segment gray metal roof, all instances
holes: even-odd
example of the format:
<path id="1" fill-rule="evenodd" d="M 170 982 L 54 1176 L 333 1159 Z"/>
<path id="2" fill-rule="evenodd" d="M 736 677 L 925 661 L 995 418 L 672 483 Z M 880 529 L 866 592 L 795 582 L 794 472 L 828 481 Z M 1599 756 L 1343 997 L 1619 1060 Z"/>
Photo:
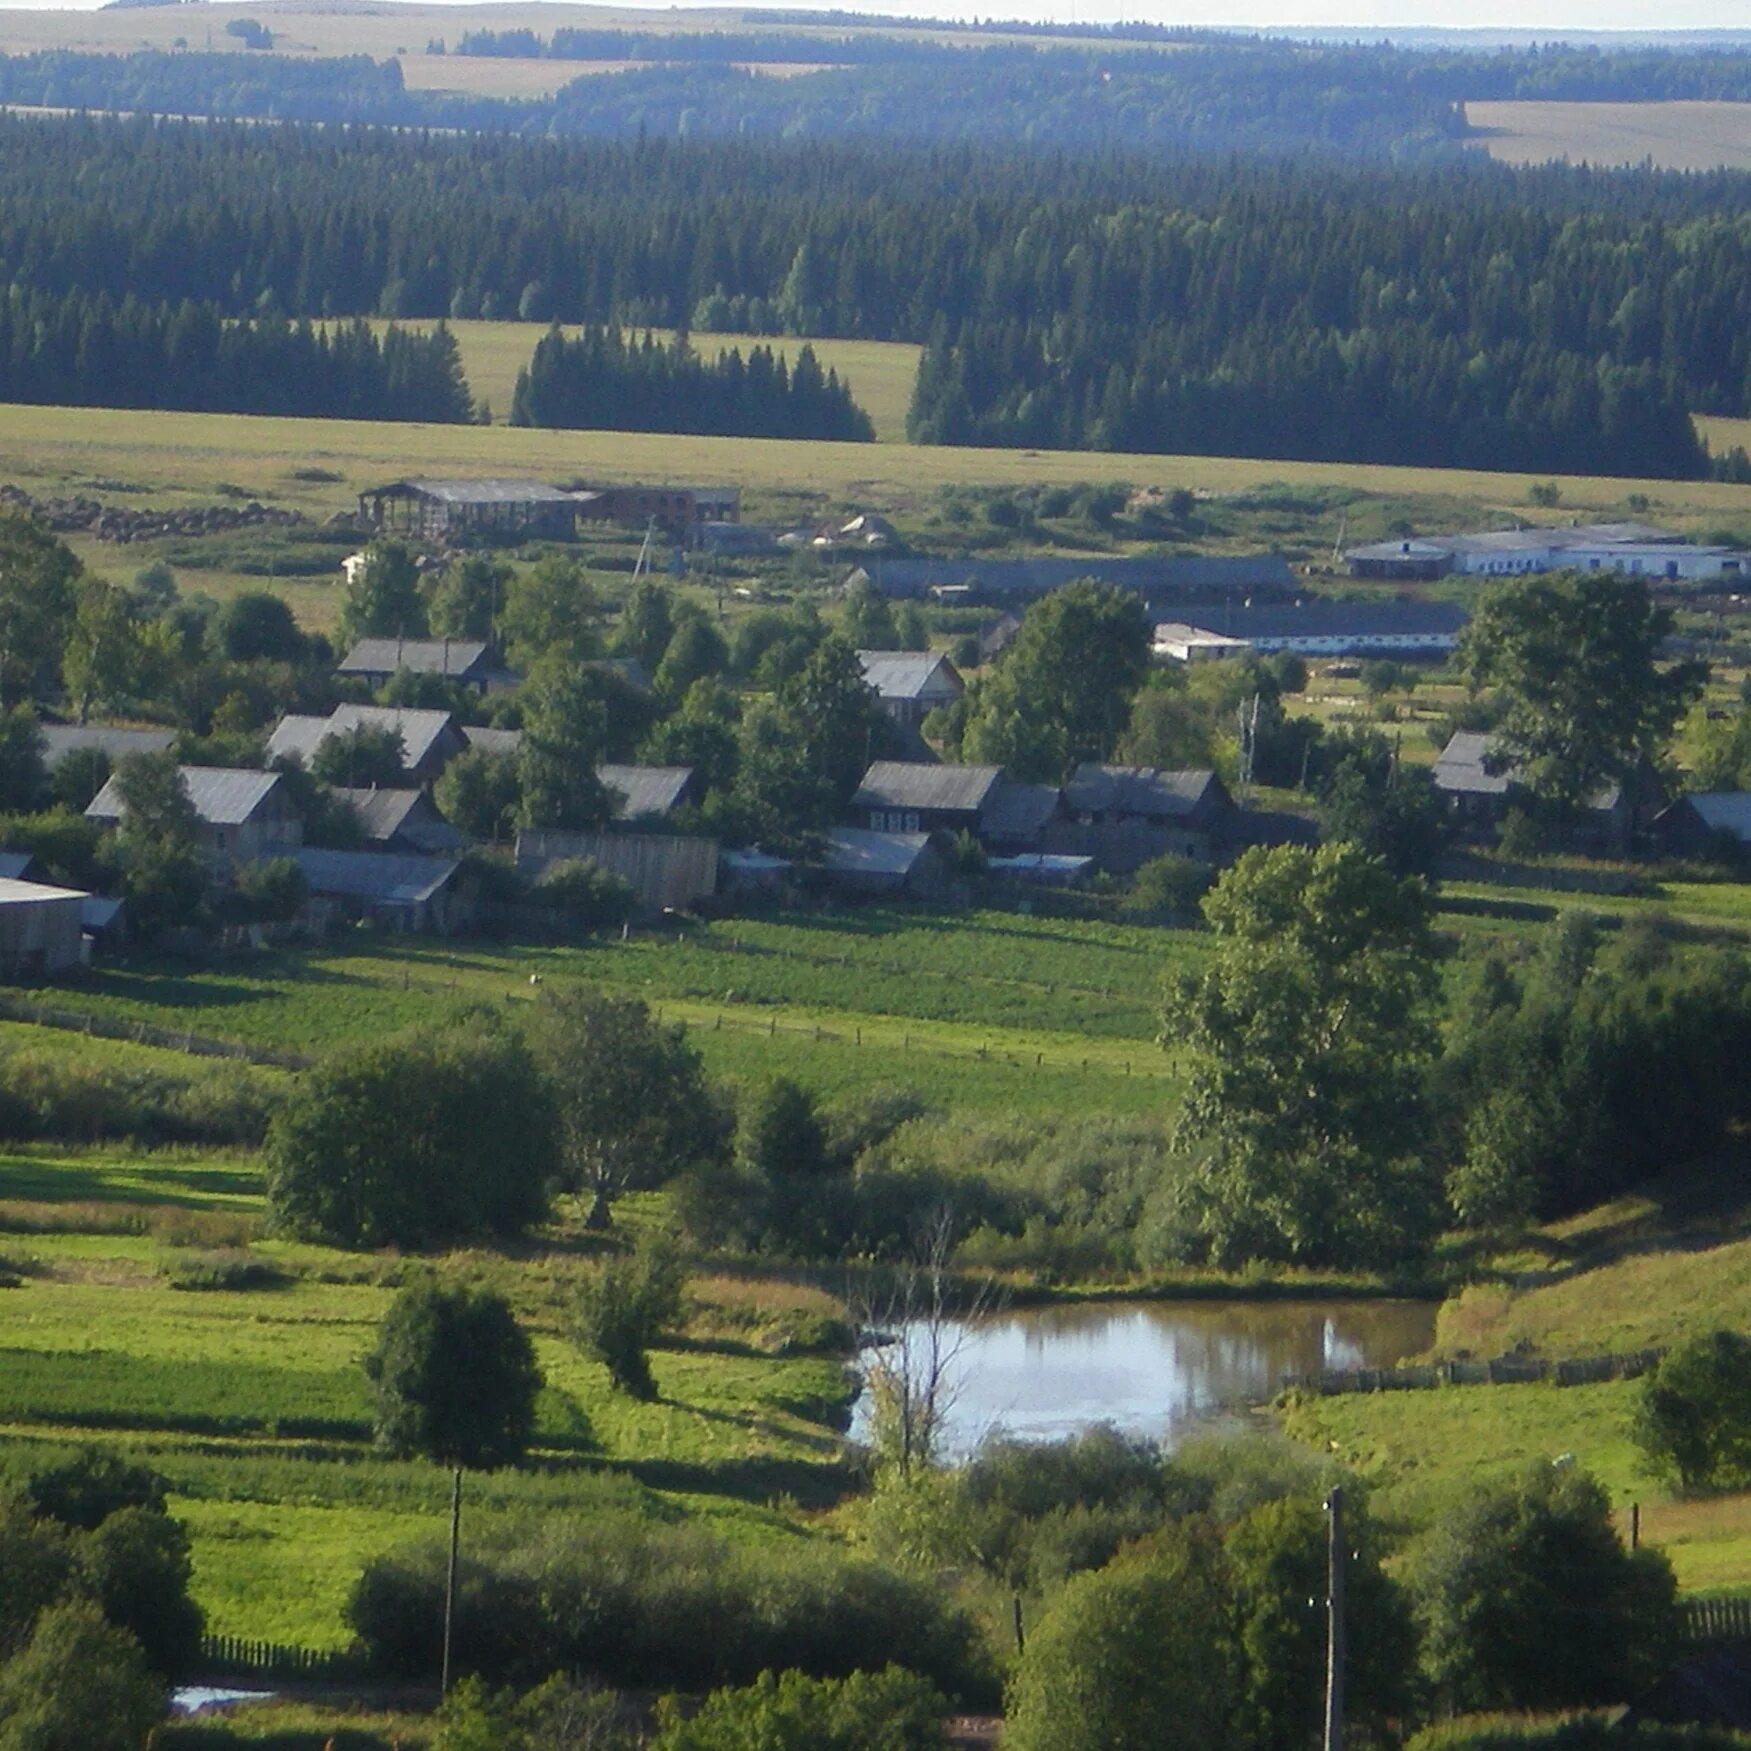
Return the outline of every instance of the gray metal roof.
<path id="1" fill-rule="evenodd" d="M 49 901 L 70 901 L 83 902 L 87 897 L 83 892 L 29 881 L 0 877 L 0 905 L 12 906 Z"/>
<path id="2" fill-rule="evenodd" d="M 609 764 L 597 767 L 597 778 L 621 798 L 614 811 L 614 819 L 629 821 L 667 817 L 683 801 L 692 782 L 694 769 L 687 766 L 669 766 L 659 767 Z"/>
<path id="3" fill-rule="evenodd" d="M 403 671 L 461 679 L 475 679 L 493 667 L 491 646 L 480 640 L 368 638 L 359 640 L 335 669 L 342 675 L 392 674 Z"/>
<path id="4" fill-rule="evenodd" d="M 176 733 L 169 730 L 126 728 L 114 726 L 89 724 L 85 725 L 41 725 L 45 764 L 52 772 L 72 752 L 95 748 L 103 752 L 113 764 L 128 755 L 164 752 L 172 746 Z"/>
<path id="5" fill-rule="evenodd" d="M 954 698 L 963 691 L 963 684 L 957 670 L 944 654 L 936 652 L 861 650 L 857 652 L 865 682 L 884 700 L 916 700 L 926 697 Z"/>
<path id="6" fill-rule="evenodd" d="M 36 858 L 32 853 L 24 852 L 0 851 L 0 879 L 24 881 L 29 879 L 28 871 L 36 867 Z"/>
<path id="7" fill-rule="evenodd" d="M 877 761 L 869 767 L 850 805 L 856 809 L 900 809 L 951 811 L 978 814 L 1002 780 L 1002 768 L 988 765 L 930 764 L 898 761 Z"/>
<path id="8" fill-rule="evenodd" d="M 1751 842 L 1751 791 L 1693 793 L 1684 799 L 1710 829 L 1728 832 L 1744 842 Z"/>
<path id="9" fill-rule="evenodd" d="M 327 718 L 291 715 L 281 719 L 266 747 L 269 760 L 295 755 L 308 768 L 319 746 L 332 736 L 346 736 L 361 727 L 390 729 L 401 736 L 406 770 L 413 771 L 423 764 L 443 736 L 454 728 L 449 712 L 342 704 Z"/>
<path id="10" fill-rule="evenodd" d="M 1207 769 L 1173 770 L 1087 763 L 1079 766 L 1065 788 L 1065 799 L 1075 814 L 1116 814 L 1158 820 L 1184 820 L 1223 790 L 1214 771 Z"/>
<path id="11" fill-rule="evenodd" d="M 369 490 L 364 496 L 408 494 L 455 504 L 581 502 L 597 497 L 595 493 L 574 493 L 545 482 L 511 479 L 426 479 L 402 480 Z"/>
<path id="12" fill-rule="evenodd" d="M 469 748 L 501 755 L 515 755 L 520 747 L 522 738 L 521 730 L 479 726 L 461 725 L 459 729 Z"/>
<path id="13" fill-rule="evenodd" d="M 282 784 L 281 774 L 250 769 L 206 767 L 183 765 L 177 768 L 198 820 L 210 826 L 238 826 L 251 821 Z M 115 777 L 110 779 L 84 812 L 89 818 L 101 821 L 119 821 L 123 811 Z"/>
<path id="14" fill-rule="evenodd" d="M 833 874 L 902 877 L 909 873 L 929 844 L 930 835 L 923 833 L 890 833 L 848 828 L 833 828 L 827 832 L 822 866 Z"/>
<path id="15" fill-rule="evenodd" d="M 1038 558 L 1018 560 L 875 558 L 865 559 L 850 581 L 863 578 L 888 595 L 917 595 L 936 587 L 965 587 L 995 596 L 1035 596 L 1078 580 L 1091 579 L 1144 593 L 1217 588 L 1292 588 L 1295 580 L 1286 560 L 1279 554 L 1246 555 L 1170 555 L 1121 559 Z"/>
<path id="16" fill-rule="evenodd" d="M 368 841 L 382 845 L 399 838 L 423 853 L 439 854 L 461 850 L 465 837 L 439 815 L 426 793 L 417 789 L 391 788 L 370 789 L 337 787 L 333 794 L 352 808 Z"/>
<path id="17" fill-rule="evenodd" d="M 1404 600 L 1342 601 L 1323 599 L 1295 603 L 1248 605 L 1244 603 L 1218 603 L 1187 622 L 1172 623 L 1196 631 L 1244 640 L 1303 636 L 1323 638 L 1389 638 L 1395 636 L 1458 636 L 1469 616 L 1458 604 L 1441 601 Z"/>
<path id="18" fill-rule="evenodd" d="M 1509 769 L 1493 772 L 1486 770 L 1485 761 L 1490 749 L 1490 738 L 1486 733 L 1461 731 L 1454 734 L 1434 764 L 1433 781 L 1436 788 L 1454 794 L 1506 795 L 1513 783 Z"/>
<path id="19" fill-rule="evenodd" d="M 303 848 L 293 855 L 313 894 L 393 905 L 417 905 L 430 900 L 450 881 L 461 866 L 457 859 Z"/>
<path id="20" fill-rule="evenodd" d="M 980 826 L 983 833 L 992 839 L 1025 844 L 1034 839 L 1061 808 L 1063 797 L 1060 787 L 1047 785 L 1027 785 L 1005 782 L 999 786 L 982 812 Z"/>

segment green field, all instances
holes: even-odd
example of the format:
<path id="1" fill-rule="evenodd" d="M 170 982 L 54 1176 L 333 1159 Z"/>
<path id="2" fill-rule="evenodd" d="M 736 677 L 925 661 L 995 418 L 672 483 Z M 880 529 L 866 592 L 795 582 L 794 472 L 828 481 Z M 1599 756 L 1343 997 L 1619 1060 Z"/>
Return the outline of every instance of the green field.
<path id="1" fill-rule="evenodd" d="M 906 343 L 833 339 L 809 340 L 823 366 L 850 381 L 856 400 L 872 417 L 880 443 L 904 443 L 906 418 L 922 348 Z M 516 380 L 549 324 L 458 319 L 448 324 L 458 343 L 465 375 L 476 401 L 488 402 L 497 422 L 508 419 Z M 746 356 L 753 346 L 766 346 L 790 361 L 804 342 L 798 338 L 696 333 L 690 337 L 695 351 L 708 360 L 724 349 L 737 348 Z M 399 325 L 425 333 L 436 324 L 415 318 Z M 378 320 L 371 325 L 380 331 L 389 324 Z M 539 63 L 551 70 L 555 62 Z"/>

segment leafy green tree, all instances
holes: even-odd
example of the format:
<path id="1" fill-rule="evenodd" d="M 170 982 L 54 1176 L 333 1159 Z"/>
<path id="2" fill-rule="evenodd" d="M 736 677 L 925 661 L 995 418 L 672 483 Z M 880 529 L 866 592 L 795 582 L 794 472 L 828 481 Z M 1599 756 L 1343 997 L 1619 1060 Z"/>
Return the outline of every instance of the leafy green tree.
<path id="1" fill-rule="evenodd" d="M 401 540 L 386 539 L 373 542 L 365 551 L 365 562 L 345 594 L 339 632 L 344 646 L 364 637 L 422 638 L 428 634 L 428 618 L 417 566 L 411 549 Z"/>
<path id="2" fill-rule="evenodd" d="M 200 907 L 205 881 L 197 843 L 197 816 L 173 753 L 125 755 L 111 777 L 122 808 L 112 847 L 136 927 L 144 933 L 187 922 Z"/>
<path id="3" fill-rule="evenodd" d="M 218 654 L 228 661 L 296 663 L 304 658 L 308 645 L 286 600 L 267 591 L 244 591 L 222 605 L 209 624 L 209 635 Z"/>
<path id="4" fill-rule="evenodd" d="M 1422 1077 L 1436 1040 L 1427 1010 L 1436 982 L 1428 897 L 1420 882 L 1398 880 L 1377 860 L 1346 844 L 1310 850 L 1254 848 L 1243 854 L 1202 903 L 1217 942 L 1205 972 L 1181 977 L 1169 993 L 1163 1042 L 1188 1057 L 1188 1086 L 1177 1135 L 1196 1160 L 1190 1197 L 1214 1256 L 1228 1262 L 1260 1257 L 1331 1263 L 1402 1261 L 1427 1239 L 1434 1216 L 1434 1192 L 1416 1158 L 1422 1138 Z"/>
<path id="5" fill-rule="evenodd" d="M 668 649 L 677 627 L 674 596 L 670 588 L 651 578 L 644 578 L 633 586 L 621 615 L 613 646 L 616 654 L 638 661 L 652 675 Z"/>
<path id="6" fill-rule="evenodd" d="M 513 573 L 510 567 L 486 555 L 474 554 L 450 563 L 432 587 L 429 599 L 429 621 L 433 635 L 456 639 L 491 641 L 496 637 L 499 617 Z"/>
<path id="7" fill-rule="evenodd" d="M 653 677 L 655 688 L 664 699 L 677 703 L 684 699 L 692 687 L 700 681 L 720 674 L 728 663 L 728 648 L 722 636 L 709 620 L 698 614 L 687 614 L 677 625 Z"/>
<path id="8" fill-rule="evenodd" d="M 1690 1339 L 1672 1349 L 1642 1384 L 1635 1438 L 1651 1466 L 1662 1475 L 1675 1477 L 1686 1490 L 1740 1488 L 1751 1478 L 1751 1342 L 1736 1332 L 1720 1330 Z"/>
<path id="9" fill-rule="evenodd" d="M 522 1041 L 488 1016 L 478 1015 L 449 1028 L 348 1049 L 305 1073 L 271 1122 L 265 1150 L 269 1207 L 277 1227 L 296 1236 L 348 1247 L 417 1246 L 517 1233 L 543 1214 L 554 1155 L 553 1115 L 541 1080 Z"/>
<path id="10" fill-rule="evenodd" d="M 1242 1689 L 1243 1742 L 1250 1751 L 1301 1751 L 1318 1739 L 1323 1713 L 1327 1637 L 1323 1602 L 1327 1588 L 1328 1530 L 1325 1513 L 1307 1498 L 1285 1498 L 1259 1505 L 1226 1531 L 1223 1540 L 1233 1580 L 1245 1674 Z M 1348 1507 L 1345 1602 L 1348 1643 L 1345 1676 L 1346 1727 L 1351 1732 L 1392 1744 L 1389 1724 L 1410 1714 L 1417 1642 L 1407 1599 L 1382 1570 L 1367 1517 L 1358 1502 Z"/>
<path id="11" fill-rule="evenodd" d="M 24 1646 L 39 1614 L 65 1595 L 76 1582 L 74 1550 L 65 1528 L 33 1512 L 28 1501 L 10 1493 L 0 1493 L 0 1574 L 6 1578 L 0 1589 L 0 1672 L 5 1670 L 5 1663 Z"/>
<path id="12" fill-rule="evenodd" d="M 9 814 L 26 813 L 36 808 L 49 790 L 49 777 L 44 758 L 44 739 L 35 713 L 25 704 L 0 713 L 0 812 Z"/>
<path id="13" fill-rule="evenodd" d="M 597 776 L 608 733 L 607 714 L 599 689 L 589 674 L 561 661 L 549 661 L 536 670 L 526 685 L 522 739 L 518 749 L 519 825 L 531 827 L 586 829 L 602 825 L 613 816 L 613 798 Z"/>
<path id="14" fill-rule="evenodd" d="M 1636 1695 L 1665 1666 L 1677 1628 L 1675 1583 L 1666 1556 L 1650 1549 L 1626 1552 L 1612 1524 L 1609 1499 L 1597 1481 L 1571 1465 L 1535 1464 L 1519 1478 L 1479 1488 L 1441 1519 L 1413 1548 L 1408 1577 L 1423 1633 L 1423 1662 L 1443 1708 L 1454 1711 L 1559 1709 L 1603 1705 Z"/>
<path id="15" fill-rule="evenodd" d="M 520 803 L 519 762 L 516 754 L 471 747 L 447 765 L 433 787 L 433 800 L 446 820 L 471 840 L 496 844 L 512 835 Z"/>
<path id="16" fill-rule="evenodd" d="M 103 1448 L 87 1447 L 65 1461 L 33 1473 L 25 1486 L 25 1496 L 36 1512 L 75 1530 L 89 1531 L 127 1507 L 163 1511 L 169 1491 L 168 1480 L 149 1468 L 129 1462 Z"/>
<path id="17" fill-rule="evenodd" d="M 74 748 L 64 754 L 47 780 L 51 800 L 60 807 L 81 814 L 100 792 L 111 774 L 111 762 L 102 748 Z"/>
<path id="18" fill-rule="evenodd" d="M 84 569 L 69 548 L 33 517 L 0 511 L 0 705 L 26 698 L 51 684 L 75 615 L 77 588 Z"/>
<path id="19" fill-rule="evenodd" d="M 160 1509 L 130 1506 L 106 1516 L 80 1543 L 77 1560 L 88 1585 L 110 1623 L 134 1636 L 151 1670 L 171 1679 L 192 1671 L 199 1661 L 205 1614 L 190 1596 L 192 1560 L 188 1535 L 181 1524 Z"/>
<path id="20" fill-rule="evenodd" d="M 616 1695 L 557 1674 L 533 1690 L 520 1694 L 513 1690 L 495 1693 L 473 1674 L 462 1678 L 445 1698 L 436 1717 L 439 1733 L 435 1751 L 637 1751 L 643 1740 L 626 1723 Z"/>
<path id="21" fill-rule="evenodd" d="M 1243 1672 L 1227 1566 L 1215 1538 L 1188 1528 L 1162 1534 L 1149 1547 L 1068 1581 L 1031 1633 L 1013 1672 L 1006 1698 L 1005 1751 L 1203 1751 L 1232 1744 L 1242 1694 Z"/>
<path id="22" fill-rule="evenodd" d="M 501 636 L 511 657 L 522 667 L 531 667 L 547 657 L 573 664 L 599 657 L 601 605 L 581 561 L 555 556 L 517 573 L 508 584 L 499 623 Z"/>
<path id="23" fill-rule="evenodd" d="M 396 1454 L 418 1454 L 448 1466 L 488 1470 L 520 1461 L 534 1435 L 536 1399 L 543 1380 L 530 1342 L 507 1302 L 491 1291 L 424 1280 L 399 1290 L 382 1321 L 376 1345 L 363 1364 L 376 1396 L 376 1439 Z"/>
<path id="24" fill-rule="evenodd" d="M 815 1679 L 798 1672 L 764 1673 L 750 1687 L 714 1689 L 696 1712 L 685 1711 L 671 1698 L 659 1704 L 657 1734 L 649 1751 L 946 1751 L 943 1719 L 948 1705 L 925 1678 L 891 1665 L 880 1673 L 854 1673 L 844 1678 Z"/>
<path id="25" fill-rule="evenodd" d="M 814 848 L 835 810 L 835 795 L 829 779 L 812 758 L 792 716 L 772 700 L 756 702 L 743 713 L 737 747 L 735 783 L 727 806 L 728 830 L 737 839 L 752 841 L 780 851 L 808 852 Z"/>
<path id="26" fill-rule="evenodd" d="M 687 692 L 678 711 L 655 726 L 638 750 L 638 761 L 645 764 L 690 766 L 707 794 L 727 789 L 736 777 L 738 754 L 737 732 L 741 710 L 739 697 L 720 681 L 709 679 L 697 682 Z"/>
<path id="27" fill-rule="evenodd" d="M 94 709 L 114 710 L 142 690 L 147 677 L 148 650 L 126 589 L 86 576 L 75 586 L 75 611 L 62 653 L 63 679 L 80 724 L 86 722 Z"/>
<path id="28" fill-rule="evenodd" d="M 542 994 L 531 1039 L 557 1111 L 563 1180 L 591 1197 L 590 1225 L 603 1228 L 610 1223 L 612 1200 L 626 1190 L 652 1188 L 690 1169 L 714 1166 L 724 1158 L 729 1142 L 728 1117 L 679 1025 L 656 1023 L 643 1001 L 579 989 Z"/>
<path id="29" fill-rule="evenodd" d="M 1642 580 L 1603 571 L 1542 574 L 1504 580 L 1487 588 L 1461 638 L 1459 665 L 1473 689 L 1493 689 L 1500 713 L 1493 739 L 1498 759 L 1518 770 L 1532 794 L 1559 807 L 1575 808 L 1608 783 L 1626 779 L 1641 761 L 1657 759 L 1706 678 L 1706 665 L 1693 662 L 1662 665 L 1659 649 L 1673 628 L 1672 611 L 1656 606 Z"/>
<path id="30" fill-rule="evenodd" d="M 886 721 L 865 681 L 854 648 L 832 633 L 820 641 L 801 668 L 778 688 L 774 704 L 797 738 L 811 770 L 839 804 L 848 801 L 880 747 Z"/>
<path id="31" fill-rule="evenodd" d="M 1125 729 L 1148 669 L 1150 632 L 1141 599 L 1135 593 L 1085 581 L 1054 590 L 1028 608 L 1015 641 L 969 705 L 962 748 L 965 758 L 1004 765 L 1016 779 L 1058 782 L 1079 762 L 1107 760 Z"/>
<path id="32" fill-rule="evenodd" d="M 151 1729 L 164 1718 L 168 1699 L 160 1682 L 153 1677 L 134 1637 L 106 1622 L 98 1605 L 85 1599 L 55 1605 L 42 1612 L 24 1649 L 0 1669 L 0 1745 L 11 1751 L 139 1751 Z"/>
<path id="33" fill-rule="evenodd" d="M 1210 715 L 1191 694 L 1181 669 L 1169 669 L 1153 672 L 1133 700 L 1129 721 L 1114 749 L 1114 758 L 1122 763 L 1178 770 L 1211 768 L 1215 763 L 1215 738 Z"/>
<path id="34" fill-rule="evenodd" d="M 1320 809 L 1321 838 L 1327 842 L 1346 842 L 1381 860 L 1395 876 L 1430 876 L 1451 837 L 1447 814 L 1429 770 L 1389 760 L 1382 771 L 1357 756 L 1342 759 L 1325 786 Z"/>
<path id="35" fill-rule="evenodd" d="M 889 650 L 901 648 L 893 609 L 886 596 L 865 578 L 857 582 L 848 592 L 839 629 L 848 643 L 858 650 Z"/>
<path id="36" fill-rule="evenodd" d="M 395 788 L 407 784 L 406 751 L 402 734 L 391 725 L 362 722 L 343 732 L 325 736 L 314 750 L 310 767 L 314 777 L 325 784 L 342 788 Z"/>
<path id="37" fill-rule="evenodd" d="M 588 858 L 556 860 L 545 867 L 530 889 L 531 902 L 562 912 L 574 925 L 587 929 L 599 929 L 625 924 L 637 911 L 637 895 L 629 882 Z"/>
<path id="38" fill-rule="evenodd" d="M 739 1118 L 736 1152 L 742 1164 L 754 1174 L 776 1179 L 805 1179 L 817 1177 L 827 1169 L 825 1130 L 811 1093 L 789 1078 L 775 1076 L 746 1097 Z"/>
<path id="39" fill-rule="evenodd" d="M 632 1253 L 611 1258 L 581 1281 L 574 1306 L 571 1330 L 583 1354 L 605 1366 L 615 1387 L 638 1399 L 653 1400 L 658 1395 L 646 1353 L 665 1331 L 676 1329 L 682 1318 L 686 1275 L 680 1255 L 666 1239 L 643 1239 Z"/>

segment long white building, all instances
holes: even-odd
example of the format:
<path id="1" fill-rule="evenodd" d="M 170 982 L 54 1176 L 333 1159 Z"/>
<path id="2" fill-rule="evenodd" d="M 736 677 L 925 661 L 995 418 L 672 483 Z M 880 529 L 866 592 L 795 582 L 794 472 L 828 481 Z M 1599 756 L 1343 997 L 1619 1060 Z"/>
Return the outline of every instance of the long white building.
<path id="1" fill-rule="evenodd" d="M 1451 536 L 1427 536 L 1374 543 L 1348 550 L 1344 558 L 1352 576 L 1382 579 L 1431 579 L 1446 575 L 1501 576 L 1557 570 L 1610 571 L 1664 581 L 1731 581 L 1751 576 L 1751 556 L 1725 546 L 1697 545 L 1656 526 L 1634 522 L 1527 528 Z"/>

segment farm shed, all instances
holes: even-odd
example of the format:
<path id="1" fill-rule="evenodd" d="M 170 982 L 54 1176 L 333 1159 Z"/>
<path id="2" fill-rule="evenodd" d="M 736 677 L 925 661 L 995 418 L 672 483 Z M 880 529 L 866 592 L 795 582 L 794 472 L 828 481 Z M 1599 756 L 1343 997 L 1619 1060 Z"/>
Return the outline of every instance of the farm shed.
<path id="1" fill-rule="evenodd" d="M 1445 575 L 1488 576 L 1518 575 L 1559 569 L 1606 570 L 1665 581 L 1736 580 L 1751 574 L 1751 556 L 1725 545 L 1693 544 L 1674 532 L 1639 521 L 1526 528 L 1372 543 L 1346 551 L 1345 564 L 1352 575 L 1369 578 L 1433 578 Z"/>
<path id="2" fill-rule="evenodd" d="M 251 769 L 181 766 L 177 769 L 195 812 L 197 845 L 204 862 L 220 873 L 238 864 L 290 854 L 302 843 L 302 822 L 281 774 Z M 124 811 L 114 778 L 109 781 L 85 811 L 88 818 L 107 826 L 118 825 Z"/>
<path id="3" fill-rule="evenodd" d="M 952 874 L 948 861 L 932 834 L 924 832 L 886 832 L 834 827 L 827 832 L 821 867 L 828 886 L 850 897 L 882 897 L 937 898 L 948 887 Z"/>
<path id="4" fill-rule="evenodd" d="M 349 735 L 360 728 L 391 730 L 401 737 L 403 748 L 403 774 L 417 785 L 431 784 L 449 762 L 468 745 L 449 712 L 346 704 L 335 708 L 329 716 L 291 715 L 282 718 L 270 738 L 266 749 L 268 761 L 295 757 L 308 771 L 319 747 L 332 737 Z"/>
<path id="5" fill-rule="evenodd" d="M 376 530 L 428 539 L 481 535 L 569 539 L 574 535 L 577 517 L 588 509 L 595 495 L 574 493 L 542 482 L 511 479 L 412 479 L 390 483 L 359 494 L 360 519 Z"/>
<path id="6" fill-rule="evenodd" d="M 740 489 L 725 487 L 626 485 L 603 485 L 585 496 L 589 502 L 579 511 L 583 517 L 634 526 L 653 524 L 671 537 L 688 545 L 700 545 L 706 524 L 735 524 L 740 522 Z"/>
<path id="7" fill-rule="evenodd" d="M 1146 597 L 1200 597 L 1235 593 L 1263 595 L 1286 594 L 1296 588 L 1296 578 L 1281 554 L 1230 555 L 1172 555 L 1118 559 L 1037 558 L 1016 560 L 869 558 L 847 577 L 848 586 L 864 581 L 893 599 L 948 595 L 949 599 L 995 603 L 1024 602 L 1082 579 L 1112 585 Z"/>
<path id="8" fill-rule="evenodd" d="M 1208 862 L 1218 861 L 1221 837 L 1235 810 L 1232 799 L 1219 777 L 1208 769 L 1174 770 L 1087 763 L 1078 767 L 1064 789 L 1066 819 L 1050 826 L 1044 836 L 1046 850 L 1093 857 L 1103 869 L 1126 874 L 1159 855 L 1174 854 Z"/>
<path id="9" fill-rule="evenodd" d="M 1657 817 L 1653 825 L 1667 847 L 1677 855 L 1697 855 L 1734 845 L 1741 854 L 1751 845 L 1751 792 L 1694 792 L 1675 801 Z"/>
<path id="10" fill-rule="evenodd" d="M 1349 602 L 1321 599 L 1274 605 L 1227 603 L 1201 619 L 1158 623 L 1154 630 L 1154 655 L 1183 662 L 1256 653 L 1290 652 L 1308 656 L 1363 655 L 1430 655 L 1451 652 L 1469 616 L 1457 604 L 1421 601 Z"/>
<path id="11" fill-rule="evenodd" d="M 872 762 L 848 807 L 869 832 L 915 834 L 941 830 L 980 833 L 983 815 L 1003 783 L 1002 768 L 990 765 L 955 765 L 897 761 Z"/>
<path id="12" fill-rule="evenodd" d="M 608 830 L 597 832 L 550 829 L 522 829 L 516 836 L 516 862 L 519 873 L 533 879 L 554 862 L 588 860 L 631 884 L 640 907 L 646 911 L 683 910 L 717 891 L 719 848 L 716 839 Z"/>
<path id="13" fill-rule="evenodd" d="M 88 896 L 78 891 L 0 877 L 0 975 L 10 979 L 31 979 L 50 975 L 79 966 L 83 958 L 83 909 Z"/>
<path id="14" fill-rule="evenodd" d="M 485 692 L 514 685 L 517 678 L 506 669 L 490 642 L 473 640 L 369 638 L 359 640 L 336 667 L 337 676 L 362 680 L 373 686 L 381 685 L 400 672 L 435 676 Z"/>
<path id="15" fill-rule="evenodd" d="M 467 750 L 514 756 L 521 746 L 522 734 L 520 730 L 483 726 L 461 725 L 459 729 Z"/>
<path id="16" fill-rule="evenodd" d="M 333 796 L 349 805 L 359 823 L 363 843 L 372 850 L 435 856 L 458 853 L 464 846 L 464 836 L 443 817 L 427 793 L 417 789 L 389 788 L 336 788 Z"/>
<path id="17" fill-rule="evenodd" d="M 875 693 L 883 713 L 905 728 L 917 728 L 931 710 L 954 703 L 964 693 L 964 683 L 957 669 L 944 654 L 933 652 L 862 650 L 856 652 L 865 681 Z"/>
<path id="18" fill-rule="evenodd" d="M 1496 766 L 1490 735 L 1478 732 L 1456 732 L 1433 766 L 1433 781 L 1461 832 L 1473 837 L 1490 838 L 1509 810 L 1527 795 L 1523 780 L 1512 765 Z M 1657 773 L 1645 762 L 1626 782 L 1606 783 L 1587 800 L 1576 841 L 1622 849 L 1636 832 L 1653 824 L 1669 800 Z"/>
<path id="19" fill-rule="evenodd" d="M 451 858 L 310 849 L 299 850 L 295 859 L 308 884 L 312 901 L 328 913 L 377 922 L 399 931 L 450 935 L 467 926 L 473 915 L 473 892 L 461 880 L 462 863 Z"/>

